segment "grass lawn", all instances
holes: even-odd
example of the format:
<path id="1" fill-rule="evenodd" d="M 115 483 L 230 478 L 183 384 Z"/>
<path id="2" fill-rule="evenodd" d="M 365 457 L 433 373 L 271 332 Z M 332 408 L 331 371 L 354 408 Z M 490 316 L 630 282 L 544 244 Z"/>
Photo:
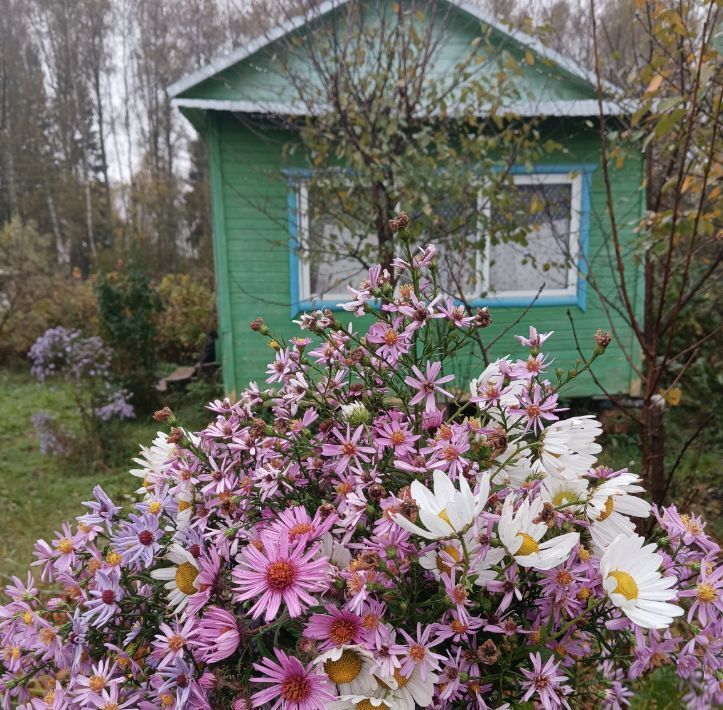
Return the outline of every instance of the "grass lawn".
<path id="1" fill-rule="evenodd" d="M 41 455 L 31 421 L 32 414 L 41 410 L 50 412 L 70 430 L 77 430 L 79 423 L 72 402 L 70 387 L 64 383 L 39 384 L 27 374 L 0 369 L 0 532 L 0 588 L 12 574 L 24 577 L 32 556 L 35 539 L 51 535 L 63 521 L 70 520 L 84 511 L 81 502 L 89 499 L 94 484 L 100 484 L 117 503 L 130 501 L 138 482 L 128 474 L 132 456 L 136 455 L 140 443 L 148 444 L 160 427 L 152 421 L 122 424 L 118 434 L 120 442 L 111 464 L 82 464 L 82 456 L 69 460 Z M 173 409 L 190 428 L 198 428 L 211 418 L 204 409 L 205 395 L 200 393 L 194 403 L 191 395 Z"/>

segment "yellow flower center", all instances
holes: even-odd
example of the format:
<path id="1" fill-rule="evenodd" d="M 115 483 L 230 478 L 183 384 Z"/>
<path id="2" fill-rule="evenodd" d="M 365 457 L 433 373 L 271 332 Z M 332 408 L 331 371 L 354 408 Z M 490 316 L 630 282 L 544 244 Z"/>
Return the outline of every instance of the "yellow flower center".
<path id="1" fill-rule="evenodd" d="M 170 637 L 167 642 L 168 648 L 173 651 L 178 651 L 185 646 L 185 640 L 183 636 L 177 634 Z"/>
<path id="2" fill-rule="evenodd" d="M 190 508 L 191 508 L 191 503 L 192 502 L 181 499 L 179 499 L 178 504 L 178 512 L 182 512 Z"/>
<path id="3" fill-rule="evenodd" d="M 355 710 L 388 710 L 389 706 L 384 703 L 383 702 L 377 705 L 373 705 L 370 699 L 365 699 L 355 704 Z"/>
<path id="4" fill-rule="evenodd" d="M 29 625 L 32 623 L 32 619 L 33 619 L 32 615 L 29 611 L 25 611 L 27 612 L 24 612 L 23 617 L 22 617 L 25 624 Z"/>
<path id="5" fill-rule="evenodd" d="M 518 532 L 517 536 L 522 538 L 522 543 L 515 554 L 524 556 L 533 554 L 539 551 L 539 546 L 535 540 L 531 536 L 526 533 Z"/>
<path id="6" fill-rule="evenodd" d="M 623 571 L 615 570 L 609 573 L 608 577 L 613 577 L 616 581 L 616 586 L 615 593 L 620 594 L 629 600 L 637 599 L 639 592 L 637 584 L 631 575 Z"/>
<path id="7" fill-rule="evenodd" d="M 112 566 L 116 566 L 120 564 L 122 559 L 121 555 L 116 552 L 109 552 L 105 558 L 106 563 Z"/>
<path id="8" fill-rule="evenodd" d="M 358 677 L 361 672 L 363 665 L 361 657 L 355 652 L 351 650 L 344 650 L 340 657 L 336 660 L 329 660 L 324 663 L 324 670 L 331 681 L 337 684 L 346 684 L 350 683 Z"/>
<path id="9" fill-rule="evenodd" d="M 390 437 L 391 442 L 396 446 L 403 444 L 405 440 L 405 434 L 400 430 L 394 430 Z"/>
<path id="10" fill-rule="evenodd" d="M 582 561 L 586 561 L 590 559 L 591 554 L 586 548 L 582 547 L 580 547 L 578 554 L 580 558 Z"/>
<path id="11" fill-rule="evenodd" d="M 73 550 L 73 541 L 69 538 L 62 538 L 56 542 L 56 547 L 58 551 L 62 554 L 70 554 Z"/>
<path id="12" fill-rule="evenodd" d="M 194 594 L 197 591 L 194 585 L 195 580 L 198 574 L 198 570 L 194 565 L 189 562 L 184 562 L 177 567 L 175 577 L 176 585 L 181 592 L 188 595 Z"/>
<path id="13" fill-rule="evenodd" d="M 703 583 L 697 586 L 697 595 L 699 600 L 704 603 L 712 603 L 717 599 L 718 595 L 715 589 L 711 584 Z"/>
<path id="14" fill-rule="evenodd" d="M 346 645 L 352 642 L 356 635 L 356 629 L 353 623 L 346 619 L 343 618 L 335 620 L 330 626 L 329 633 L 329 640 L 336 646 L 341 646 Z"/>
<path id="15" fill-rule="evenodd" d="M 170 707 L 175 704 L 175 700 L 173 696 L 169 694 L 164 694 L 160 697 L 162 707 Z"/>
<path id="16" fill-rule="evenodd" d="M 120 710 L 120 706 L 116 703 L 111 701 L 103 705 L 101 710 Z"/>
<path id="17" fill-rule="evenodd" d="M 686 514 L 682 514 L 680 517 L 682 522 L 688 531 L 695 535 L 701 534 L 703 530 L 702 526 L 696 522 L 691 520 L 690 516 Z"/>
<path id="18" fill-rule="evenodd" d="M 309 682 L 304 675 L 293 676 L 283 681 L 281 688 L 281 695 L 284 700 L 294 703 L 299 703 L 305 700 L 309 697 L 310 691 Z"/>
<path id="19" fill-rule="evenodd" d="M 89 678 L 88 682 L 88 686 L 90 690 L 97 694 L 101 692 L 106 685 L 104 677 L 94 675 Z"/>
<path id="20" fill-rule="evenodd" d="M 15 647 L 12 647 L 11 654 L 13 659 L 16 660 L 20 657 L 21 653 L 21 648 L 17 646 L 13 646 Z"/>
<path id="21" fill-rule="evenodd" d="M 575 492 L 566 490 L 562 490 L 557 493 L 552 499 L 552 504 L 555 506 L 559 506 L 578 500 L 578 496 Z"/>
<path id="22" fill-rule="evenodd" d="M 598 521 L 603 521 L 609 517 L 613 511 L 613 498 L 609 496 L 605 503 L 605 507 L 598 518 Z"/>
<path id="23" fill-rule="evenodd" d="M 443 548 L 444 552 L 456 562 L 459 562 L 461 558 L 459 551 L 452 545 L 448 545 Z M 451 571 L 450 566 L 446 564 L 440 555 L 437 555 L 436 560 L 436 565 L 440 573 L 447 574 Z"/>
<path id="24" fill-rule="evenodd" d="M 289 529 L 289 535 L 293 537 L 294 536 L 300 536 L 312 532 L 313 528 L 311 524 L 303 522 L 305 523 L 299 523 L 295 525 Z"/>
<path id="25" fill-rule="evenodd" d="M 160 512 L 162 507 L 161 503 L 157 501 L 154 501 L 149 504 L 149 512 L 154 515 L 156 515 Z"/>
<path id="26" fill-rule="evenodd" d="M 55 640 L 56 636 L 55 632 L 50 628 L 46 627 L 41 629 L 38 635 L 39 640 L 45 645 L 48 646 Z"/>
<path id="27" fill-rule="evenodd" d="M 54 703 L 55 699 L 55 695 L 54 690 L 51 690 L 47 692 L 47 693 L 44 697 L 44 702 L 47 707 L 51 707 Z"/>

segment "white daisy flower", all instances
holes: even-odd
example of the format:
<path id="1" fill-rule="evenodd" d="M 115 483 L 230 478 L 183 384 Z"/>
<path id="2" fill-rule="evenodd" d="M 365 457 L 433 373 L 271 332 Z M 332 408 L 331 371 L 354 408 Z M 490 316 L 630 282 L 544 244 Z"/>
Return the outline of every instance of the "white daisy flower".
<path id="1" fill-rule="evenodd" d="M 153 486 L 163 475 L 170 465 L 171 460 L 176 454 L 176 445 L 168 443 L 166 434 L 159 431 L 149 448 L 142 445 L 139 457 L 132 459 L 140 467 L 129 470 L 132 475 L 143 479 L 143 486 L 136 492 L 145 493 L 147 488 Z"/>
<path id="2" fill-rule="evenodd" d="M 624 472 L 615 477 L 606 480 L 593 489 L 586 511 L 590 520 L 602 521 L 616 514 L 620 515 L 645 518 L 649 516 L 651 511 L 651 504 L 633 494 L 644 492 L 644 488 L 638 485 L 641 479 L 636 475 L 628 472 Z"/>
<path id="3" fill-rule="evenodd" d="M 634 623 L 643 628 L 667 628 L 672 622 L 674 618 L 684 613 L 683 608 L 667 602 L 676 596 L 675 590 L 671 589 L 678 581 L 674 576 L 662 576 L 658 570 L 664 559 L 656 552 L 655 544 L 645 545 L 644 539 L 637 535 L 619 535 L 607 548 L 600 561 L 600 569 L 604 587 L 612 603 L 617 607 Z"/>
<path id="4" fill-rule="evenodd" d="M 470 573 L 476 574 L 475 584 L 486 588 L 488 582 L 497 578 L 497 572 L 491 569 L 492 565 L 499 564 L 505 556 L 505 549 L 501 547 L 493 547 L 488 550 L 487 554 L 483 557 L 474 561 L 470 569 Z"/>
<path id="5" fill-rule="evenodd" d="M 635 534 L 635 525 L 630 519 L 618 514 L 614 514 L 606 519 L 594 522 L 589 529 L 592 541 L 592 547 L 596 554 L 600 556 L 603 554 L 612 541 L 620 535 L 629 536 Z"/>
<path id="6" fill-rule="evenodd" d="M 439 544 L 430 549 L 418 558 L 419 564 L 425 569 L 431 571 L 435 578 L 439 580 L 442 574 L 449 574 L 453 565 L 460 562 L 464 556 L 464 551 L 459 541 L 452 539 Z M 470 559 L 479 550 L 480 544 L 471 530 L 464 534 L 465 545 Z"/>
<path id="7" fill-rule="evenodd" d="M 432 703 L 436 683 L 440 680 L 438 675 L 430 670 L 426 671 L 426 679 L 422 680 L 420 666 L 415 664 L 413 672 L 408 676 L 402 676 L 397 669 L 393 678 L 385 678 L 383 682 L 390 687 L 391 691 L 385 696 L 385 700 L 393 710 L 416 710 L 417 707 L 426 708 Z"/>
<path id="8" fill-rule="evenodd" d="M 498 532 L 501 542 L 508 552 L 521 566 L 544 570 L 551 569 L 565 560 L 574 546 L 579 542 L 579 534 L 575 532 L 563 534 L 541 542 L 548 529 L 544 522 L 534 523 L 533 520 L 538 517 L 543 507 L 543 499 L 539 496 L 532 502 L 528 499 L 524 500 L 516 512 L 514 511 L 515 495 L 510 495 L 505 499 L 498 527 Z"/>
<path id="9" fill-rule="evenodd" d="M 535 479 L 542 479 L 547 475 L 542 463 L 525 456 L 519 456 L 511 462 L 505 465 L 495 475 L 495 482 L 505 483 L 515 488 L 520 488 L 526 483 Z M 496 458 L 497 461 L 504 462 L 514 456 L 516 449 L 514 445 L 510 445 L 503 453 Z"/>
<path id="10" fill-rule="evenodd" d="M 595 440 L 602 432 L 602 424 L 592 415 L 555 421 L 543 431 L 540 440 L 541 446 L 539 456 L 541 462 L 548 474 L 569 479 L 574 479 L 580 477 L 593 467 L 602 448 Z"/>
<path id="11" fill-rule="evenodd" d="M 374 674 L 379 668 L 370 652 L 358 645 L 344 645 L 325 652 L 314 659 L 314 664 L 320 664 L 330 681 L 336 685 L 339 695 L 350 695 L 373 696 L 377 687 L 377 682 Z"/>
<path id="12" fill-rule="evenodd" d="M 452 538 L 466 531 L 481 513 L 489 495 L 489 476 L 485 474 L 479 477 L 479 489 L 477 495 L 472 492 L 465 477 L 460 475 L 458 491 L 447 475 L 439 470 L 435 470 L 433 476 L 434 493 L 417 481 L 411 483 L 411 493 L 418 506 L 420 520 L 424 528 L 417 525 L 398 513 L 391 515 L 395 523 L 412 533 L 428 539 Z"/>
<path id="13" fill-rule="evenodd" d="M 180 534 L 187 529 L 191 519 L 193 511 L 193 502 L 194 496 L 193 491 L 182 491 L 177 495 L 178 511 L 176 518 L 176 529 Z"/>
<path id="14" fill-rule="evenodd" d="M 637 484 L 641 481 L 637 475 L 626 472 L 605 481 L 591 491 L 585 511 L 589 520 L 593 523 L 590 530 L 594 546 L 598 552 L 602 552 L 618 534 L 633 534 L 635 526 L 628 517 L 648 518 L 651 511 L 651 504 L 633 494 L 643 492 L 644 488 Z"/>
<path id="15" fill-rule="evenodd" d="M 326 704 L 327 710 L 402 710 L 401 706 L 397 703 L 384 697 L 380 697 L 363 695 L 343 695 L 338 700 Z"/>
<path id="16" fill-rule="evenodd" d="M 196 593 L 199 588 L 196 581 L 199 571 L 198 563 L 191 553 L 184 549 L 181 545 L 173 543 L 164 558 L 174 563 L 173 566 L 159 568 L 151 571 L 151 576 L 158 580 L 167 580 L 164 587 L 168 592 L 169 606 L 177 613 L 182 613 L 187 604 L 189 596 Z"/>
<path id="17" fill-rule="evenodd" d="M 584 510 L 588 500 L 588 482 L 583 479 L 571 480 L 549 476 L 542 481 L 540 492 L 541 498 L 563 512 L 569 512 L 578 513 Z"/>
<path id="18" fill-rule="evenodd" d="M 513 366 L 508 358 L 501 358 L 489 364 L 479 376 L 470 381 L 470 393 L 472 397 L 484 397 L 494 402 L 504 409 L 508 407 L 517 405 L 517 396 L 524 388 L 524 383 L 520 381 L 512 382 L 505 391 L 502 390 L 504 378 L 503 369 L 508 370 Z M 497 407 L 493 407 L 496 412 L 500 411 Z"/>

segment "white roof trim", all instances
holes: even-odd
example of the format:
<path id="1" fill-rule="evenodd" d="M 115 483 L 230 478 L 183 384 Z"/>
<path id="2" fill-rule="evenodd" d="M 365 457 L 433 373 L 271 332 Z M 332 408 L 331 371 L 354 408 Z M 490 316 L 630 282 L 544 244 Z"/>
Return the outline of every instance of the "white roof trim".
<path id="1" fill-rule="evenodd" d="M 242 100 L 190 99 L 178 98 L 171 101 L 174 106 L 180 108 L 190 108 L 241 113 L 252 113 L 303 116 L 320 114 L 322 106 L 312 110 L 306 104 L 300 103 L 252 101 Z M 526 117 L 540 116 L 563 117 L 578 117 L 595 116 L 599 114 L 599 106 L 596 99 L 587 100 L 561 100 L 526 102 L 514 102 L 498 109 L 497 113 L 503 115 L 510 114 Z M 602 107 L 604 115 L 620 115 L 630 113 L 635 110 L 633 105 L 628 102 L 603 101 Z M 453 106 L 446 113 L 454 115 L 455 111 Z M 478 115 L 485 115 L 485 111 L 481 109 Z M 428 115 L 435 115 L 435 111 Z"/>
<path id="2" fill-rule="evenodd" d="M 167 87 L 168 95 L 173 98 L 257 52 L 274 41 L 313 20 L 323 16 L 332 10 L 346 4 L 351 0 L 325 0 L 320 5 L 310 11 L 282 23 L 272 30 L 235 49 L 230 53 L 187 75 Z M 597 78 L 595 73 L 553 50 L 526 33 L 507 26 L 469 0 L 444 0 L 475 17 L 495 30 L 532 49 L 535 53 L 557 65 L 565 71 L 589 84 L 597 86 Z M 608 82 L 602 81 L 603 89 L 614 94 L 619 89 Z"/>

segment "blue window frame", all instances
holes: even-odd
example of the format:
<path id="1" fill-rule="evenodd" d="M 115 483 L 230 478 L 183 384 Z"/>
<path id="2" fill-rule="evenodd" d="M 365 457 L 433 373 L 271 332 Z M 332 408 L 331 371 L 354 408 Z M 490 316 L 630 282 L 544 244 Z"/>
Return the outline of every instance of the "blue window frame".
<path id="1" fill-rule="evenodd" d="M 535 165 L 531 170 L 516 166 L 510 170 L 515 186 L 519 186 L 521 196 L 526 199 L 541 191 L 546 192 L 558 204 L 557 225 L 565 225 L 566 235 L 563 240 L 566 253 L 564 272 L 561 263 L 547 271 L 549 282 L 538 296 L 539 284 L 535 283 L 529 260 L 524 257 L 519 245 L 508 243 L 494 245 L 486 239 L 485 254 L 479 253 L 476 268 L 479 274 L 472 292 L 465 294 L 465 300 L 473 306 L 518 307 L 561 306 L 576 306 L 582 310 L 586 308 L 586 282 L 590 211 L 590 185 L 594 165 L 588 164 Z M 288 183 L 289 262 L 290 268 L 290 297 L 292 317 L 300 312 L 323 308 L 338 309 L 338 303 L 348 299 L 345 290 L 318 297 L 311 293 L 308 263 L 300 254 L 302 244 L 308 244 L 309 218 L 307 185 L 312 174 L 309 170 L 285 170 Z M 516 263 L 512 273 L 503 274 L 502 279 L 518 285 L 531 285 L 531 288 L 501 288 L 494 284 L 496 274 L 505 270 L 495 262 L 512 264 L 511 258 Z M 537 229 L 530 232 L 531 237 L 539 239 L 539 249 L 546 250 L 553 238 L 559 243 L 561 238 L 539 224 Z M 569 215 L 565 215 L 560 207 L 565 196 L 569 196 Z M 488 208 L 480 202 L 479 208 L 491 216 Z M 360 279 L 352 279 L 354 285 Z"/>

